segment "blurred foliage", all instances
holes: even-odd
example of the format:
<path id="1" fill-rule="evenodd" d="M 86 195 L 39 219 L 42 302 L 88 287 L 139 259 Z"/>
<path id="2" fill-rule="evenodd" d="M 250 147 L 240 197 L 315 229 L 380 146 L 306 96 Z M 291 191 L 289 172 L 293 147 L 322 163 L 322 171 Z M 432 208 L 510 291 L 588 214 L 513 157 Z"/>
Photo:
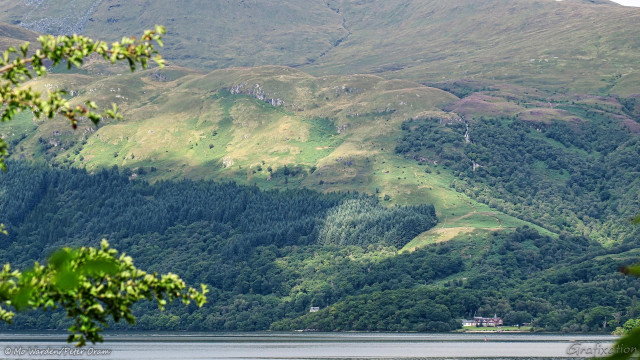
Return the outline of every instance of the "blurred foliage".
<path id="1" fill-rule="evenodd" d="M 135 267 L 132 258 L 123 254 L 119 256 L 117 251 L 110 248 L 107 240 L 102 240 L 100 249 L 83 247 L 76 249 L 64 248 L 51 255 L 46 266 L 36 263 L 32 269 L 23 272 L 12 270 L 9 264 L 5 265 L 0 275 L 0 302 L 20 312 L 28 308 L 39 309 L 52 309 L 61 308 L 75 323 L 68 329 L 71 333 L 67 341 L 75 342 L 78 347 L 84 346 L 87 341 L 102 342 L 101 326 L 108 326 L 107 319 L 109 315 L 116 323 L 122 318 L 131 324 L 135 324 L 135 317 L 132 313 L 131 306 L 142 299 L 156 299 L 158 305 L 162 310 L 167 303 L 179 297 L 186 305 L 193 301 L 201 308 L 206 301 L 207 286 L 203 285 L 200 291 L 186 286 L 185 282 L 176 275 L 171 273 L 159 276 L 155 273 L 149 274 Z M 11 322 L 15 313 L 0 307 L 0 319 L 6 322 Z"/>
<path id="2" fill-rule="evenodd" d="M 635 319 L 630 319 L 621 327 L 615 329 L 614 333 L 615 335 L 625 335 L 615 343 L 612 348 L 616 350 L 608 359 L 613 360 L 622 360 L 637 357 L 640 353 L 640 319 Z M 622 267 L 621 270 L 624 274 L 640 277 L 640 264 L 636 264 L 626 267 Z M 640 214 L 631 221 L 635 224 L 640 223 Z"/>
<path id="3" fill-rule="evenodd" d="M 62 308 L 74 322 L 70 329 L 69 342 L 76 342 L 78 346 L 84 346 L 87 340 L 93 342 L 102 341 L 100 325 L 106 326 L 109 315 L 116 322 L 123 318 L 130 323 L 136 323 L 131 306 L 140 300 L 155 298 L 162 309 L 172 299 L 181 298 L 186 305 L 193 300 L 200 307 L 206 302 L 207 287 L 203 284 L 200 292 L 192 288 L 187 288 L 183 280 L 171 272 L 165 275 L 149 274 L 134 267 L 132 259 L 124 255 L 117 257 L 118 253 L 103 239 L 100 249 L 82 247 L 78 249 L 64 248 L 51 255 L 46 266 L 35 263 L 32 269 L 24 272 L 13 270 L 7 263 L 0 274 L 0 302 L 19 311 L 27 309 L 51 309 Z M 85 58 L 95 53 L 112 63 L 124 60 L 128 62 L 131 71 L 135 71 L 137 64 L 146 69 L 150 59 L 162 67 L 163 61 L 154 48 L 154 42 L 162 47 L 162 35 L 166 31 L 161 25 L 152 30 L 146 30 L 140 39 L 126 37 L 109 45 L 103 41 L 97 41 L 78 35 L 57 37 L 48 35 L 38 37 L 40 45 L 31 55 L 28 42 L 18 47 L 9 47 L 0 58 L 0 100 L 3 104 L 0 117 L 2 122 L 11 121 L 20 111 L 30 111 L 37 117 L 43 116 L 50 119 L 57 115 L 65 116 L 75 129 L 80 118 L 86 118 L 96 124 L 104 117 L 120 118 L 116 106 L 101 113 L 93 112 L 98 107 L 90 100 L 83 106 L 70 106 L 64 90 L 47 91 L 46 96 L 23 85 L 26 80 L 47 75 L 47 66 L 57 66 L 65 61 L 68 68 L 81 66 Z M 8 155 L 8 144 L 0 138 L 0 169 L 6 170 L 5 159 Z M 0 307 L 0 320 L 11 323 L 15 313 Z M 8 235 L 5 226 L 0 224 L 0 233 Z M 5 208 L 4 213 L 12 213 L 20 209 Z"/>

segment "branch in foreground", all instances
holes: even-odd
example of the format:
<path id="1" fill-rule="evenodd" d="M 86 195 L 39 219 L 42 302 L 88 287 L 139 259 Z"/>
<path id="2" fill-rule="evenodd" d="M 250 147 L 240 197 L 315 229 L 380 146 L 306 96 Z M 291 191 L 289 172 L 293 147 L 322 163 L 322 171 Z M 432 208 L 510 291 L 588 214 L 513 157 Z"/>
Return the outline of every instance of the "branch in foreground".
<path id="1" fill-rule="evenodd" d="M 0 57 L 0 100 L 1 106 L 0 121 L 4 122 L 10 120 L 21 111 L 32 111 L 36 117 L 45 117 L 50 119 L 60 114 L 68 119 L 71 125 L 75 129 L 80 118 L 87 118 L 97 125 L 102 118 L 119 119 L 120 115 L 114 103 L 111 108 L 101 112 L 95 112 L 96 104 L 90 101 L 82 105 L 73 106 L 64 98 L 65 90 L 47 91 L 46 96 L 30 88 L 20 89 L 20 85 L 35 76 L 41 77 L 46 75 L 47 69 L 43 62 L 50 61 L 54 67 L 65 61 L 69 69 L 73 66 L 80 67 L 88 56 L 96 53 L 111 63 L 126 61 L 129 65 L 131 71 L 135 71 L 138 65 L 145 69 L 151 60 L 162 68 L 164 61 L 155 48 L 154 43 L 162 47 L 162 35 L 166 33 L 164 27 L 156 26 L 154 30 L 146 30 L 139 39 L 125 37 L 119 42 L 115 42 L 110 45 L 103 41 L 96 41 L 80 35 L 54 37 L 49 35 L 39 37 L 40 47 L 33 55 L 29 56 L 30 43 L 25 43 L 18 48 L 10 47 Z M 8 155 L 8 147 L 5 141 L 0 138 L 0 169 L 6 170 L 4 160 Z"/>
<path id="2" fill-rule="evenodd" d="M 131 258 L 110 248 L 107 241 L 103 240 L 99 249 L 88 247 L 76 249 L 64 248 L 51 256 L 46 266 L 35 263 L 33 269 L 23 272 L 11 270 L 10 265 L 6 264 L 0 274 L 0 303 L 19 311 L 29 309 L 50 309 L 63 308 L 68 316 L 74 320 L 74 324 L 69 328 L 68 342 L 75 342 L 78 347 L 84 346 L 88 340 L 94 343 L 104 341 L 100 333 L 106 325 L 110 315 L 116 323 L 122 319 L 131 324 L 136 323 L 131 308 L 133 304 L 141 300 L 156 300 L 160 309 L 175 299 L 180 299 L 185 305 L 193 301 L 200 307 L 206 302 L 207 287 L 202 283 L 200 291 L 186 286 L 185 282 L 172 272 L 164 275 L 150 274 L 135 267 Z M 14 312 L 0 307 L 0 321 L 12 322 Z"/>

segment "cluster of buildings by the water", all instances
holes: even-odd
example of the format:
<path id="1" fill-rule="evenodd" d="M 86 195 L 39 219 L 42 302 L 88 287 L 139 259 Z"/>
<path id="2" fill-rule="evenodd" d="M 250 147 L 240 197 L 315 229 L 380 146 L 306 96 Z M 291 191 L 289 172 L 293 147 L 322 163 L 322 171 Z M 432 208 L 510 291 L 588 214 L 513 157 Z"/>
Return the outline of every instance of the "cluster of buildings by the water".
<path id="1" fill-rule="evenodd" d="M 502 318 L 495 315 L 492 317 L 487 318 L 483 317 L 475 317 L 471 320 L 462 319 L 462 326 L 491 327 L 502 326 L 504 322 Z"/>

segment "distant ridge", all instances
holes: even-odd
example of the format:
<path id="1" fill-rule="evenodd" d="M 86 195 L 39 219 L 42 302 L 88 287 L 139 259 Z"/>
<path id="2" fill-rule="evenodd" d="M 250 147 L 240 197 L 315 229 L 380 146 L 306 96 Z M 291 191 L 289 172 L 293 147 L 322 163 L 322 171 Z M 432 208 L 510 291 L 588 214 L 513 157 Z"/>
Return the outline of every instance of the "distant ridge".
<path id="1" fill-rule="evenodd" d="M 0 49 L 4 50 L 5 49 L 10 46 L 15 46 L 27 41 L 31 42 L 35 41 L 38 35 L 37 33 L 24 29 L 20 27 L 0 22 Z"/>
<path id="2" fill-rule="evenodd" d="M 634 73 L 640 60 L 640 43 L 635 30 L 640 22 L 640 9 L 620 6 L 609 1 L 565 0 L 488 0 L 484 1 L 448 0 L 420 1 L 416 0 L 354 1 L 281 0 L 276 3 L 264 0 L 230 2 L 219 0 L 182 2 L 180 6 L 169 0 L 159 0 L 143 4 L 129 1 L 80 1 L 45 0 L 37 2 L 0 2 L 0 20 L 42 32 L 63 33 L 76 31 L 113 41 L 124 34 L 135 34 L 158 23 L 168 27 L 164 57 L 177 64 L 193 68 L 214 69 L 235 66 L 280 65 L 299 67 L 315 75 L 336 74 L 374 73 L 389 77 L 431 82 L 464 78 L 514 82 L 552 90 L 596 93 L 606 91 L 612 76 L 619 76 L 618 81 Z"/>

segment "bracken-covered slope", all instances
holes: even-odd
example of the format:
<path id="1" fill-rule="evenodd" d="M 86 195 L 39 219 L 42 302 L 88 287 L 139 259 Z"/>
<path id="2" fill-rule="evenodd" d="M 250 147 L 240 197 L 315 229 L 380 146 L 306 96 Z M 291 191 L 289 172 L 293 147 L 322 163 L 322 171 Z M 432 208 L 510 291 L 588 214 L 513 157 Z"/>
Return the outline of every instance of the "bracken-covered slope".
<path id="1" fill-rule="evenodd" d="M 173 62 L 184 66 L 205 69 L 239 66 L 278 65 L 302 67 L 315 75 L 367 73 L 380 73 L 387 77 L 400 77 L 423 82 L 468 78 L 517 82 L 550 89 L 605 93 L 635 74 L 640 58 L 640 42 L 635 31 L 640 20 L 640 9 L 620 6 L 610 2 L 537 0 L 501 0 L 479 1 L 455 0 L 366 0 L 283 0 L 276 3 L 266 0 L 225 1 L 221 0 L 181 2 L 179 6 L 173 1 L 161 0 L 150 2 L 83 0 L 70 1 L 54 0 L 20 2 L 0 1 L 0 20 L 45 33 L 81 33 L 110 40 L 118 39 L 124 34 L 135 34 L 158 23 L 168 28 L 164 55 Z M 616 91 L 627 93 L 634 90 L 619 86 Z"/>

